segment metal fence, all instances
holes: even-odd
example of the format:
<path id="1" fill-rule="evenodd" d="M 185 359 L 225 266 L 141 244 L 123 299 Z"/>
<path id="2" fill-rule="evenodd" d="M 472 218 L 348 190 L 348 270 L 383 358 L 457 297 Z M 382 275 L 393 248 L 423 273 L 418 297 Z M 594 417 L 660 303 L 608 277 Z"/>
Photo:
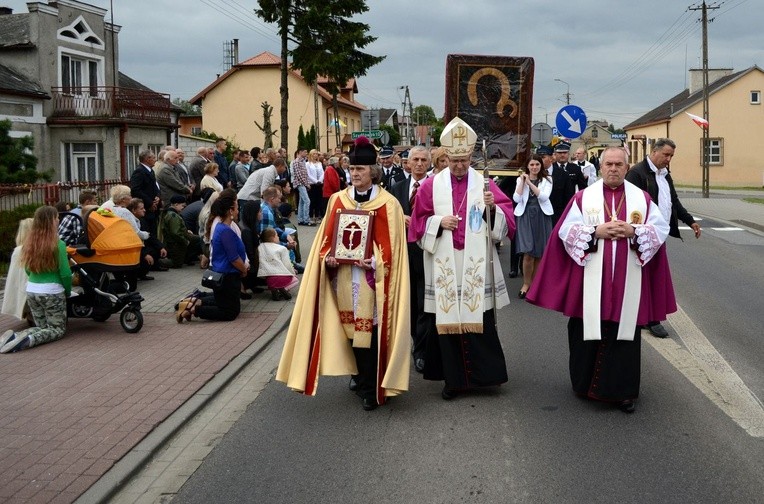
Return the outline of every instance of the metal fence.
<path id="1" fill-rule="evenodd" d="M 0 211 L 12 210 L 20 206 L 32 204 L 39 206 L 44 205 L 54 205 L 59 202 L 72 203 L 75 207 L 78 203 L 80 193 L 84 190 L 92 190 L 97 192 L 101 203 L 110 197 L 109 192 L 113 186 L 121 184 L 129 185 L 129 181 L 125 181 L 118 179 L 82 182 L 63 182 L 28 184 L 0 184 Z"/>
<path id="2" fill-rule="evenodd" d="M 55 205 L 60 202 L 70 203 L 74 207 L 78 204 L 80 193 L 84 190 L 94 190 L 98 195 L 99 204 L 110 198 L 111 187 L 121 184 L 129 185 L 129 181 L 125 181 L 118 179 L 107 180 L 83 182 L 66 182 L 27 184 L 0 184 L 0 263 L 8 261 L 15 245 L 15 237 L 19 220 L 32 214 L 35 208 L 44 205 Z"/>

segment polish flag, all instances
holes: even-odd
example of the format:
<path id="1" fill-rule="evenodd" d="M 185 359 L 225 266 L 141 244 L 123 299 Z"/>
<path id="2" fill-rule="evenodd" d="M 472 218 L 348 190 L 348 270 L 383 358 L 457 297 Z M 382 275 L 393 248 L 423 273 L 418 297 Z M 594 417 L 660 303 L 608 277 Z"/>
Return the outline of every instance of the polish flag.
<path id="1" fill-rule="evenodd" d="M 705 119 L 696 115 L 695 115 L 685 112 L 696 124 L 702 128 L 707 129 L 708 129 L 709 125 L 709 122 Z"/>

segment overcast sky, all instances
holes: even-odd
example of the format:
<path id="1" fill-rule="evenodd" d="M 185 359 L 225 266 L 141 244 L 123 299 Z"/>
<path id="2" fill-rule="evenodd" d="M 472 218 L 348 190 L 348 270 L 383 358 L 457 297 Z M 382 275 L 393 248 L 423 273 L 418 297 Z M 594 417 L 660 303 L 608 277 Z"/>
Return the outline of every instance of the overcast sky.
<path id="1" fill-rule="evenodd" d="M 472 0 L 468 1 L 402 0 L 366 0 L 371 10 L 361 17 L 377 40 L 366 51 L 387 58 L 358 80 L 358 100 L 368 107 L 400 108 L 403 96 L 400 86 L 408 85 L 413 105 L 430 105 L 440 117 L 444 111 L 446 54 L 478 54 L 534 57 L 535 65 L 533 122 L 548 120 L 552 126 L 568 87 L 555 78 L 568 83 L 572 102 L 585 110 L 589 119 L 605 119 L 621 127 L 687 87 L 687 67 L 701 67 L 701 12 L 687 10 L 701 4 L 678 0 L 576 0 L 568 2 L 533 0 Z M 123 26 L 120 35 L 120 70 L 155 90 L 188 100 L 224 71 L 224 41 L 239 38 L 240 61 L 266 50 L 278 54 L 280 45 L 274 26 L 262 23 L 253 13 L 257 0 L 114 0 L 114 23 Z M 720 7 L 709 12 L 709 67 L 740 70 L 755 65 L 764 66 L 764 11 L 757 0 L 726 0 L 707 4 Z M 15 13 L 26 12 L 26 2 L 19 0 L 0 0 L 0 5 L 13 7 Z M 90 4 L 109 9 L 110 0 L 88 0 Z"/>

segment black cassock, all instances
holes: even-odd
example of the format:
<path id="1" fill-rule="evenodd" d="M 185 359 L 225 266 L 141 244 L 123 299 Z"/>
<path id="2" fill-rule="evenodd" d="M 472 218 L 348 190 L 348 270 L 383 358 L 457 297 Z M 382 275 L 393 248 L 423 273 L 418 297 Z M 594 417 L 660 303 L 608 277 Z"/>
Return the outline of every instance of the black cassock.
<path id="1" fill-rule="evenodd" d="M 494 310 L 492 309 L 483 313 L 483 333 L 444 334 L 440 336 L 435 328 L 435 316 L 431 313 L 433 326 L 427 337 L 424 375 L 424 379 L 437 381 L 444 380 L 448 389 L 456 391 L 468 390 L 479 387 L 499 385 L 508 381 L 505 358 L 494 323 Z"/>
<path id="2" fill-rule="evenodd" d="M 568 330 L 570 357 L 569 367 L 572 386 L 575 393 L 581 396 L 602 401 L 618 402 L 629 399 L 636 399 L 639 393 L 641 356 L 641 332 L 639 327 L 636 328 L 634 341 L 617 341 L 619 323 L 608 321 L 601 322 L 601 340 L 584 341 L 583 319 L 574 317 L 569 319 Z"/>

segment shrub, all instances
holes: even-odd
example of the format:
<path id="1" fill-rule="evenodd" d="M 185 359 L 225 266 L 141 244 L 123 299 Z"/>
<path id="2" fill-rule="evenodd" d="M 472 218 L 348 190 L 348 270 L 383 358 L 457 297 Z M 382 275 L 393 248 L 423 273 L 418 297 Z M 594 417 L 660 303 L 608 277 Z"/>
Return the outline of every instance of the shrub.
<path id="1" fill-rule="evenodd" d="M 36 204 L 25 204 L 11 210 L 0 211 L 0 263 L 8 263 L 15 246 L 15 238 L 18 228 L 18 224 L 23 218 L 33 217 L 35 210 L 40 206 Z"/>

